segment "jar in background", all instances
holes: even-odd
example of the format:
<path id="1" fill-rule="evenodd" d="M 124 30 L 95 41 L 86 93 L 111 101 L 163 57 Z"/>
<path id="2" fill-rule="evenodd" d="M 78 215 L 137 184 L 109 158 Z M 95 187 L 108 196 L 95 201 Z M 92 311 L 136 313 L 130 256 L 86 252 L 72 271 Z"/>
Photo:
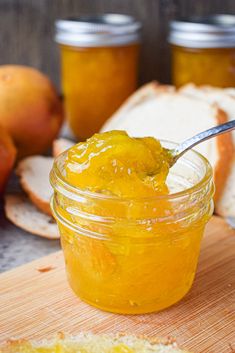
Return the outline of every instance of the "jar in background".
<path id="1" fill-rule="evenodd" d="M 86 139 L 99 130 L 107 118 L 109 118 L 121 104 L 137 87 L 138 59 L 139 52 L 140 30 L 141 24 L 129 16 L 118 14 L 107 14 L 98 16 L 86 16 L 64 20 L 56 20 L 56 40 L 60 45 L 61 52 L 62 86 L 65 99 L 65 109 L 69 125 L 75 136 L 81 139 Z"/>
<path id="2" fill-rule="evenodd" d="M 64 161 L 68 153 L 66 151 L 55 160 L 50 176 L 51 183 L 54 189 L 54 195 L 51 202 L 51 206 L 60 231 L 62 247 L 64 254 L 68 280 L 73 291 L 84 301 L 101 309 L 113 312 L 131 314 L 146 313 L 161 310 L 179 301 L 189 290 L 193 282 L 197 266 L 201 240 L 203 235 L 205 226 L 213 212 L 213 202 L 214 186 L 212 178 L 212 168 L 206 159 L 195 151 L 189 151 L 171 168 L 167 183 L 172 194 L 149 198 L 125 199 L 91 192 L 79 189 L 67 183 L 63 176 L 64 168 Z M 175 144 L 162 142 L 166 148 L 176 148 Z"/>
<path id="3" fill-rule="evenodd" d="M 200 85 L 205 84 L 209 84 L 213 86 L 224 87 L 231 87 L 235 86 L 235 16 L 231 15 L 214 15 L 206 17 L 193 17 L 171 22 L 169 40 L 172 50 L 172 78 L 174 85 L 179 86 L 191 82 Z"/>

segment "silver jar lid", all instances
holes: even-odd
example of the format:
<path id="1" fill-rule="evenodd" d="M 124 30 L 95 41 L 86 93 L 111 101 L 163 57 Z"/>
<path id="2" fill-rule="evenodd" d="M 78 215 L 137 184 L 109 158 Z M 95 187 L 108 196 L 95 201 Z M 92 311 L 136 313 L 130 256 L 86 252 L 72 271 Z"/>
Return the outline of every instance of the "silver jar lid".
<path id="1" fill-rule="evenodd" d="M 235 16 L 231 15 L 223 14 L 218 15 L 214 15 L 206 17 L 194 17 L 171 21 L 170 26 L 170 32 L 168 40 L 172 44 L 192 48 L 230 48 L 235 47 Z"/>
<path id="2" fill-rule="evenodd" d="M 118 46 L 138 42 L 140 38 L 140 32 L 141 24 L 132 17 L 130 16 L 119 14 L 105 14 L 101 15 L 93 15 L 83 16 L 76 18 L 60 19 L 55 22 L 56 31 L 55 38 L 56 42 L 65 45 L 89 47 L 104 46 Z"/>

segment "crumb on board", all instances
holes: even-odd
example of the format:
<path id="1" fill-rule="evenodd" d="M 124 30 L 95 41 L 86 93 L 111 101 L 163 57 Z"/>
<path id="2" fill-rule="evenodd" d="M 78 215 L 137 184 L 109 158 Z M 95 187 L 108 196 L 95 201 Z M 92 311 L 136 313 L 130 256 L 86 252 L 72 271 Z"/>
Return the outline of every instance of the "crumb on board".
<path id="1" fill-rule="evenodd" d="M 48 272 L 54 269 L 56 267 L 51 266 L 53 265 L 49 265 L 47 266 L 43 266 L 36 268 L 37 271 L 41 273 Z"/>

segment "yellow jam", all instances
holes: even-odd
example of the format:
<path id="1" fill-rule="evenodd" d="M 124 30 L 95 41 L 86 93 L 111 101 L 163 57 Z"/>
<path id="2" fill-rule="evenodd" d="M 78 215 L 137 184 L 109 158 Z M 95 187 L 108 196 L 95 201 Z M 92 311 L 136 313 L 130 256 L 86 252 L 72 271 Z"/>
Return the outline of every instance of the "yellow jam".
<path id="1" fill-rule="evenodd" d="M 77 144 L 68 151 L 68 155 L 65 163 L 66 179 L 72 185 L 95 192 L 123 197 L 146 197 L 156 195 L 167 190 L 165 182 L 169 170 L 168 155 L 167 151 L 162 147 L 159 141 L 151 137 L 141 138 L 130 138 L 125 131 L 114 131 L 101 134 L 96 134 L 85 142 Z"/>
<path id="2" fill-rule="evenodd" d="M 85 301 L 101 309 L 121 313 L 145 313 L 163 309 L 180 300 L 190 289 L 196 269 L 201 239 L 205 225 L 212 212 L 211 200 L 213 192 L 208 185 L 201 190 L 200 197 L 193 193 L 193 189 L 182 197 L 171 199 L 167 179 L 169 168 L 169 154 L 155 138 L 131 138 L 123 131 L 114 131 L 95 135 L 83 143 L 79 143 L 69 150 L 63 163 L 63 180 L 84 192 L 77 198 L 70 198 L 70 194 L 54 193 L 54 212 L 58 222 L 65 259 L 69 283 L 76 294 Z"/>
<path id="3" fill-rule="evenodd" d="M 198 85 L 208 84 L 219 87 L 233 87 L 235 84 L 235 48 L 189 48 L 173 45 L 172 48 L 172 73 L 173 83 L 178 87 L 188 83 L 194 83 Z"/>
<path id="4" fill-rule="evenodd" d="M 137 70 L 138 62 L 139 44 L 128 44 L 128 45 L 104 47 L 85 48 L 81 47 L 74 47 L 66 45 L 61 45 L 62 82 L 65 99 L 65 106 L 66 116 L 71 129 L 76 136 L 81 139 L 86 139 L 99 130 L 107 118 L 113 114 L 123 102 L 127 98 L 135 91 L 137 84 Z"/>

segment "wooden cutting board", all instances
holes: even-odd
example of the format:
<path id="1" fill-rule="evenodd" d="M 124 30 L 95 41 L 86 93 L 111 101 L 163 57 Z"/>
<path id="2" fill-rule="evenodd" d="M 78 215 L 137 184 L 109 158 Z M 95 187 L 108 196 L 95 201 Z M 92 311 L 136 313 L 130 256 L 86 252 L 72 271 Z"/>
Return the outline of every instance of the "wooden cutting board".
<path id="1" fill-rule="evenodd" d="M 61 252 L 56 253 L 0 275 L 0 341 L 14 337 L 35 338 L 50 337 L 56 332 L 60 331 L 75 334 L 81 330 L 101 333 L 106 332 L 125 332 L 135 334 L 145 334 L 152 336 L 165 337 L 169 336 L 174 337 L 181 346 L 195 353 L 228 353 L 235 352 L 235 232 L 219 218 L 214 217 L 209 224 L 203 242 L 199 266 L 195 282 L 191 291 L 180 303 L 164 311 L 152 314 L 135 316 L 106 313 L 96 309 L 80 301 L 72 292 L 67 283 L 64 268 L 63 257 Z"/>

